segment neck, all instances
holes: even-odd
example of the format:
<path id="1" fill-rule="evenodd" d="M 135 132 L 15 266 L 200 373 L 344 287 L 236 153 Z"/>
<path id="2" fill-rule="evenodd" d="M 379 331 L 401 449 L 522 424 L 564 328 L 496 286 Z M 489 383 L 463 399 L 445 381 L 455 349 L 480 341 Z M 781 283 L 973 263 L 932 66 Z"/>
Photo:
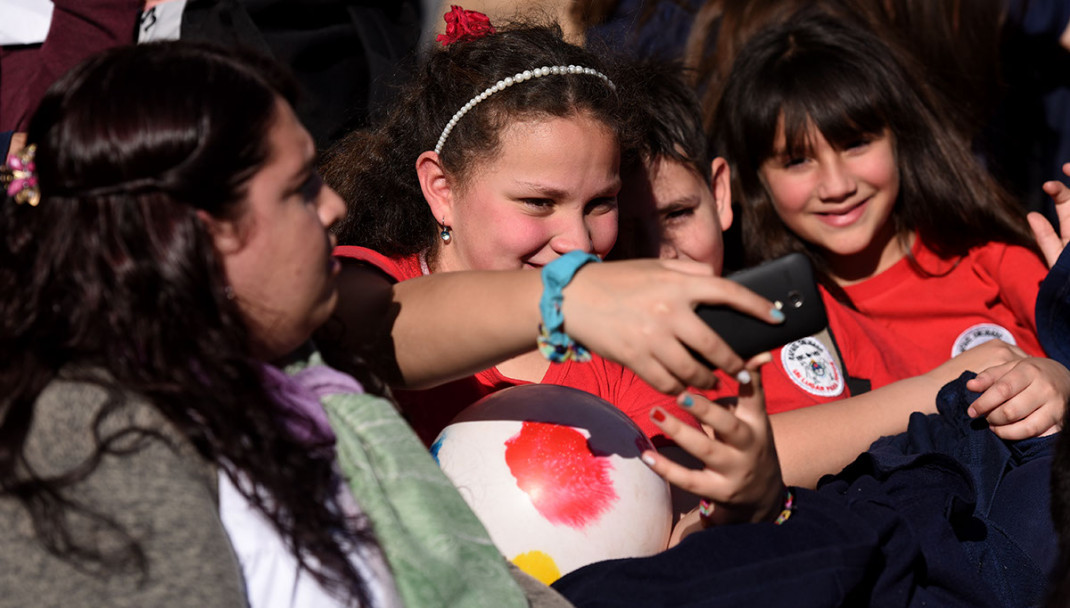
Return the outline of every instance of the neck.
<path id="1" fill-rule="evenodd" d="M 838 255 L 826 252 L 824 257 L 828 263 L 831 277 L 837 285 L 846 286 L 862 282 L 871 278 L 890 268 L 904 258 L 914 243 L 915 235 L 912 231 L 905 239 L 899 238 L 890 222 L 883 234 L 879 235 L 862 251 L 848 255 Z"/>

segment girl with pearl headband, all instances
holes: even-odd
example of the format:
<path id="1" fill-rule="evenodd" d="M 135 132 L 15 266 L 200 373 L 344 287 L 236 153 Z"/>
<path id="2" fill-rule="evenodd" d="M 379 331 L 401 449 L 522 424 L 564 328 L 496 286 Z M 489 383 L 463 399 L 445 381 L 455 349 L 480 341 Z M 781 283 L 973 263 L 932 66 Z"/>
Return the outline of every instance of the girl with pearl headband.
<path id="1" fill-rule="evenodd" d="M 567 314 L 569 278 L 599 271 L 586 262 L 604 257 L 615 241 L 623 105 L 613 79 L 613 67 L 583 49 L 565 42 L 556 28 L 519 25 L 453 41 L 431 53 L 413 85 L 405 89 L 396 109 L 373 133 L 355 132 L 327 153 L 321 166 L 326 180 L 349 202 L 349 216 L 337 227 L 339 258 L 373 266 L 401 288 L 406 280 L 458 271 L 536 269 L 546 277 L 557 274 L 566 291 L 562 303 Z M 537 325 L 509 327 L 511 312 L 500 323 L 484 310 L 482 324 L 502 328 L 495 334 L 486 330 L 488 355 L 468 368 L 468 375 L 452 373 L 449 383 L 419 392 L 396 391 L 400 405 L 421 436 L 429 443 L 460 410 L 489 393 L 511 385 L 534 382 L 569 385 L 599 395 L 628 413 L 650 436 L 659 433 L 646 414 L 655 402 L 683 414 L 672 400 L 623 367 L 596 355 L 586 363 L 580 345 L 588 346 L 586 320 L 565 314 L 566 334 L 547 320 L 544 311 L 542 336 Z M 693 265 L 649 263 L 644 274 L 638 274 L 634 298 L 666 302 L 680 312 L 680 341 L 655 356 L 674 369 L 698 364 L 683 345 L 714 355 L 711 361 L 734 375 L 744 366 L 689 309 L 698 301 L 732 304 L 773 323 L 777 319 L 770 303 Z M 527 347 L 503 349 L 495 344 L 520 332 Z M 345 328 L 356 327 L 344 319 L 347 309 L 344 299 L 340 317 Z M 680 271 L 708 275 L 701 279 L 681 275 Z M 713 376 L 709 375 L 698 382 L 710 386 Z M 681 295 L 692 303 L 679 306 Z M 654 285 L 666 286 L 660 295 Z"/>

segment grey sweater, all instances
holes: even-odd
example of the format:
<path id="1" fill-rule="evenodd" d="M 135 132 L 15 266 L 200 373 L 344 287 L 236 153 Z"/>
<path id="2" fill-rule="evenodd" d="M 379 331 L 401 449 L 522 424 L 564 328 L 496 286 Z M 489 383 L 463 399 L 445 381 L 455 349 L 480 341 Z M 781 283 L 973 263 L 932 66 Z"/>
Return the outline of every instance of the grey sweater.
<path id="1" fill-rule="evenodd" d="M 39 540 L 27 511 L 16 499 L 0 497 L 0 606 L 109 606 L 113 607 L 174 606 L 206 607 L 245 606 L 241 572 L 219 517 L 215 470 L 198 455 L 192 445 L 149 404 L 129 395 L 121 395 L 122 406 L 103 421 L 103 436 L 129 428 L 147 428 L 160 436 L 121 439 L 120 446 L 133 448 L 129 453 L 105 456 L 87 478 L 64 491 L 64 495 L 114 519 L 137 542 L 146 555 L 147 571 L 135 569 L 105 572 L 96 564 L 72 563 L 49 553 Z M 26 446 L 27 462 L 41 476 L 64 474 L 85 461 L 94 451 L 93 423 L 108 396 L 103 389 L 90 384 L 56 380 L 39 397 Z M 67 515 L 68 528 L 77 542 L 115 547 L 116 537 L 80 515 Z"/>

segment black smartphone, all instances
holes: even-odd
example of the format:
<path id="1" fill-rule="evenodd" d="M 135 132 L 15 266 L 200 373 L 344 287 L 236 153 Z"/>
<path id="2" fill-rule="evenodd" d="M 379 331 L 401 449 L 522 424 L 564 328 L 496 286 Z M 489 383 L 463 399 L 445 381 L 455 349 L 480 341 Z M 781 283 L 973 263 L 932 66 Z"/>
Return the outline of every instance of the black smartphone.
<path id="1" fill-rule="evenodd" d="M 819 332 L 827 326 L 826 311 L 819 292 L 810 260 L 800 252 L 787 255 L 732 274 L 725 277 L 739 283 L 774 303 L 785 314 L 785 322 L 778 324 L 771 324 L 723 305 L 698 305 L 696 312 L 737 354 L 746 359 Z M 700 356 L 697 358 L 712 366 Z"/>

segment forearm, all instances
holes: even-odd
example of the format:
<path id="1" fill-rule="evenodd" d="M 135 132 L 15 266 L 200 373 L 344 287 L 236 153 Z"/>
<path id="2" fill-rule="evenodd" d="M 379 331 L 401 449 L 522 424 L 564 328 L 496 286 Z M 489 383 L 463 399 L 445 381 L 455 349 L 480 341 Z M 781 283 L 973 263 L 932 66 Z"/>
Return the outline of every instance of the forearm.
<path id="1" fill-rule="evenodd" d="M 785 479 L 791 485 L 813 487 L 823 474 L 837 472 L 868 448 L 871 443 L 882 436 L 896 434 L 905 430 L 911 412 L 917 411 L 928 413 L 936 413 L 935 399 L 940 389 L 966 371 L 980 372 L 991 367 L 1022 359 L 1026 356 L 1019 348 L 994 340 L 979 345 L 947 361 L 925 374 L 896 382 L 856 397 L 774 415 L 771 418 Z"/>
<path id="2" fill-rule="evenodd" d="M 317 340 L 328 349 L 359 354 L 379 376 L 395 388 L 426 388 L 475 373 L 534 348 L 539 319 L 538 302 L 541 292 L 541 280 L 538 272 L 456 272 L 420 277 L 394 284 L 378 271 L 359 263 L 343 260 L 343 269 L 339 282 L 339 300 L 333 320 L 317 333 Z"/>
<path id="3" fill-rule="evenodd" d="M 397 312 L 391 333 L 399 373 L 399 386 L 418 388 L 435 385 L 480 371 L 535 348 L 540 318 L 538 305 L 542 289 L 539 272 L 468 272 L 424 277 L 396 284 L 393 297 Z"/>
<path id="4" fill-rule="evenodd" d="M 394 387 L 424 388 L 475 373 L 536 347 L 543 284 L 540 273 L 528 270 L 442 273 L 392 284 L 385 274 L 359 262 L 343 262 L 336 321 L 318 334 L 349 352 L 362 354 L 378 374 Z M 773 323 L 771 303 L 733 282 L 709 276 L 709 267 L 692 262 L 646 260 L 583 265 L 562 291 L 564 328 L 569 337 L 605 358 L 624 365 L 661 392 L 675 394 L 687 386 L 707 388 L 715 381 L 712 373 L 689 352 L 689 348 L 728 373 L 738 373 L 744 363 L 693 311 L 697 303 L 726 305 Z"/>
<path id="5" fill-rule="evenodd" d="M 822 475 L 839 471 L 867 449 L 878 438 L 903 432 L 907 426 L 909 415 L 913 412 L 935 413 L 935 397 L 943 383 L 936 374 L 932 373 L 903 380 L 852 398 L 776 414 L 770 417 L 785 484 L 813 488 Z"/>

